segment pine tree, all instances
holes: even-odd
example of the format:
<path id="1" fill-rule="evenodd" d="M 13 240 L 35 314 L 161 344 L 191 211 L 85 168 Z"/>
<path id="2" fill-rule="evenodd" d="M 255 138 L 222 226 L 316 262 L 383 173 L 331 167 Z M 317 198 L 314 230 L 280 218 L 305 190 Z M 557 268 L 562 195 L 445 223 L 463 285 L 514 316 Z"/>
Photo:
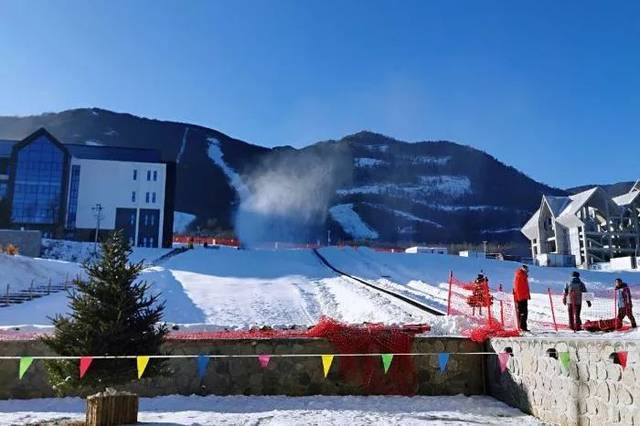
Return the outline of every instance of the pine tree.
<path id="1" fill-rule="evenodd" d="M 76 279 L 75 289 L 69 296 L 72 313 L 68 316 L 57 315 L 53 320 L 55 332 L 52 336 L 44 338 L 45 344 L 59 355 L 74 356 L 122 355 L 148 355 L 159 354 L 161 345 L 168 330 L 161 322 L 165 303 L 159 303 L 157 295 L 149 295 L 149 284 L 138 279 L 144 263 L 129 263 L 128 258 L 131 252 L 130 245 L 121 232 L 115 232 L 103 245 L 99 258 L 83 265 L 87 276 L 86 280 Z M 61 395 L 73 393 L 80 394 L 104 387 L 127 383 L 136 377 L 136 364 L 134 359 L 102 360 L 94 360 L 86 375 L 80 380 L 77 360 L 48 362 L 47 366 L 50 382 Z M 159 374 L 162 370 L 160 362 L 153 360 L 145 372 L 145 376 Z"/>

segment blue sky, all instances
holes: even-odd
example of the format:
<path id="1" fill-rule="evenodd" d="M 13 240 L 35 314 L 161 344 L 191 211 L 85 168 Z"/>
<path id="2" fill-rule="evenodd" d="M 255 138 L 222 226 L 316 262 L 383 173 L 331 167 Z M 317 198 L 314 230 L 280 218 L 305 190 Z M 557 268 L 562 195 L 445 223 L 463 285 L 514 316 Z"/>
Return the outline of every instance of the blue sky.
<path id="1" fill-rule="evenodd" d="M 24 115 L 80 107 L 95 106 L 149 117 L 201 124 L 256 144 L 301 146 L 367 129 L 409 141 L 446 139 L 480 148 L 538 180 L 558 186 L 631 180 L 640 177 L 640 2 L 636 1 L 347 1 L 107 1 L 101 2 L 0 0 L 0 115 Z"/>

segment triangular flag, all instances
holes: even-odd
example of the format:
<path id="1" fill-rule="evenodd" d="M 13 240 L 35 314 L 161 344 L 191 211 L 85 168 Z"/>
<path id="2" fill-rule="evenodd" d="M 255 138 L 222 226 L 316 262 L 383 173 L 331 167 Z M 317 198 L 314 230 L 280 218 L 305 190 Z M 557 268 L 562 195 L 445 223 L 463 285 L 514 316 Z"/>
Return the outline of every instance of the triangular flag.
<path id="1" fill-rule="evenodd" d="M 142 376 L 146 368 L 149 361 L 149 356 L 139 356 L 136 358 L 137 362 L 138 378 L 140 379 Z"/>
<path id="2" fill-rule="evenodd" d="M 324 375 L 325 379 L 326 378 L 331 367 L 334 356 L 334 355 L 321 355 L 323 367 Z"/>
<path id="3" fill-rule="evenodd" d="M 266 368 L 268 366 L 270 359 L 270 355 L 259 355 L 258 359 L 260 364 L 262 368 Z"/>
<path id="4" fill-rule="evenodd" d="M 80 378 L 82 379 L 85 375 L 91 364 L 94 358 L 90 357 L 83 357 L 80 359 L 79 370 Z"/>
<path id="5" fill-rule="evenodd" d="M 210 358 L 207 356 L 203 355 L 199 355 L 198 360 L 198 375 L 200 379 L 204 379 L 206 373 Z"/>
<path id="6" fill-rule="evenodd" d="M 623 369 L 625 369 L 627 364 L 628 352 L 626 351 L 619 351 L 621 352 L 617 352 L 617 354 L 618 360 Z"/>
<path id="7" fill-rule="evenodd" d="M 510 355 L 508 352 L 503 352 L 498 354 L 498 358 L 499 362 L 500 372 L 503 373 L 507 368 Z"/>
<path id="8" fill-rule="evenodd" d="M 570 368 L 569 367 L 569 363 L 570 359 L 569 352 L 559 352 L 558 354 L 558 358 L 562 366 L 566 369 Z"/>
<path id="9" fill-rule="evenodd" d="M 393 354 L 382 354 L 382 359 L 384 370 L 385 375 L 388 371 L 392 362 L 393 356 Z"/>
<path id="10" fill-rule="evenodd" d="M 22 357 L 21 359 L 20 357 L 19 372 L 19 379 L 22 379 L 24 375 L 33 362 L 33 357 Z"/>
<path id="11" fill-rule="evenodd" d="M 449 353 L 440 353 L 438 357 L 439 367 L 440 372 L 443 373 L 446 371 L 449 358 Z"/>

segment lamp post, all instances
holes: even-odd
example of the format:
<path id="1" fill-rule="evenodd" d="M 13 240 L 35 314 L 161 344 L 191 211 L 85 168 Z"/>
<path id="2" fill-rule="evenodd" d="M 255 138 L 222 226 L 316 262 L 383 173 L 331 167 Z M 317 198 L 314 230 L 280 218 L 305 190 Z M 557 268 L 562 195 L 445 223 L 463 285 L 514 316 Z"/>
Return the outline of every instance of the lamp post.
<path id="1" fill-rule="evenodd" d="M 94 254 L 97 254 L 97 248 L 98 238 L 100 227 L 100 223 L 102 219 L 102 215 L 103 207 L 100 203 L 96 203 L 96 204 L 92 209 L 96 218 L 96 227 L 94 243 Z"/>

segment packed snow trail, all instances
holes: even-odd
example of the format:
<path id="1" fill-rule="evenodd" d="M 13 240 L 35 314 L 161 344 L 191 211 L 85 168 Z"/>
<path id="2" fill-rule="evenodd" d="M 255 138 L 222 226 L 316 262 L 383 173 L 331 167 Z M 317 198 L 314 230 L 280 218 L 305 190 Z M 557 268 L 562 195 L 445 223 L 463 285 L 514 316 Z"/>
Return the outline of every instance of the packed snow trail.
<path id="1" fill-rule="evenodd" d="M 196 425 L 244 425 L 248 424 L 263 425 L 348 425 L 352 426 L 369 425 L 409 425 L 428 424 L 438 426 L 458 424 L 511 425 L 543 425 L 539 420 L 490 397 L 484 396 L 418 396 L 409 398 L 394 396 L 322 396 L 300 397 L 270 396 L 184 396 L 172 395 L 153 398 L 140 398 L 139 420 L 147 425 Z M 84 420 L 85 402 L 82 398 L 52 399 L 12 400 L 0 401 L 0 424 L 27 424 L 58 420 Z"/>
<path id="2" fill-rule="evenodd" d="M 318 250 L 314 249 L 313 252 L 320 260 L 323 264 L 336 273 L 344 276 L 376 290 L 389 295 L 405 302 L 406 303 L 419 309 L 428 312 L 429 314 L 441 316 L 446 314 L 443 312 L 432 308 L 409 297 L 406 297 L 396 292 L 379 287 L 359 278 L 353 276 L 336 268 L 330 263 L 329 263 L 325 257 L 320 254 Z"/>

